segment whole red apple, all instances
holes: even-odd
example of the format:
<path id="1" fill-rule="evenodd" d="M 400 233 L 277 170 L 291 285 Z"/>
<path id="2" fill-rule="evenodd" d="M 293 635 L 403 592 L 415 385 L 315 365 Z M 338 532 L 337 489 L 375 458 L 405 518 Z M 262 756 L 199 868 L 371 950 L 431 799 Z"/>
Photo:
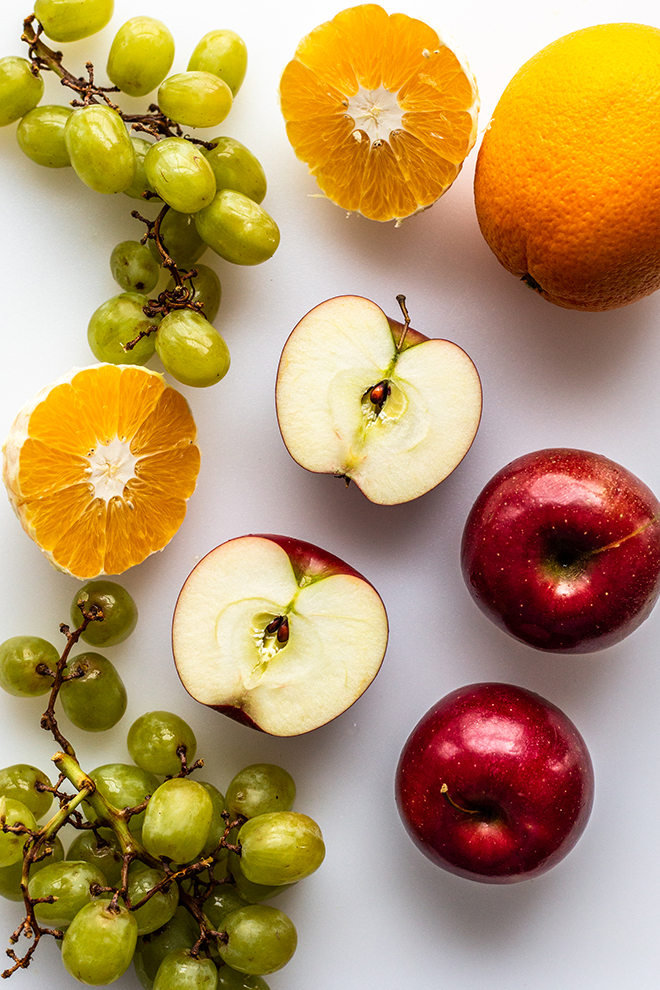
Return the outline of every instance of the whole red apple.
<path id="1" fill-rule="evenodd" d="M 436 864 L 459 876 L 487 883 L 510 883 L 540 875 L 556 864 L 572 849 L 587 824 L 593 801 L 593 768 L 585 742 L 571 720 L 553 704 L 530 691 L 510 684 L 480 683 L 461 688 L 447 695 L 424 716 L 405 744 L 396 773 L 396 801 L 406 829 L 423 853 Z"/>
<path id="2" fill-rule="evenodd" d="M 637 628 L 650 613 L 660 593 L 660 503 L 646 485 L 632 473 L 602 455 L 574 449 L 557 448 L 532 452 L 509 463 L 488 483 L 475 502 L 465 525 L 461 551 L 463 574 L 471 594 L 484 613 L 513 636 L 541 650 L 570 653 L 597 651 L 615 644 Z"/>

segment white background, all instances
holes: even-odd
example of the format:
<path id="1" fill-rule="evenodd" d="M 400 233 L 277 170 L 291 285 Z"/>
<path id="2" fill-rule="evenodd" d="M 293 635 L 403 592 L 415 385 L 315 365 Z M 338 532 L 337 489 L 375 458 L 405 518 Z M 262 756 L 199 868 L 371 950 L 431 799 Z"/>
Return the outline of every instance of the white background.
<path id="1" fill-rule="evenodd" d="M 278 900 L 299 927 L 299 950 L 288 968 L 268 979 L 273 990 L 397 990 L 401 987 L 454 987 L 471 990 L 613 990 L 623 985 L 655 990 L 658 977 L 660 701 L 659 610 L 627 641 L 598 655 L 570 658 L 539 653 L 502 634 L 474 607 L 459 573 L 458 551 L 465 515 L 487 479 L 509 460 L 535 448 L 564 445 L 599 451 L 627 466 L 660 493 L 658 366 L 660 362 L 660 294 L 604 315 L 570 312 L 549 305 L 501 268 L 479 234 L 472 199 L 473 151 L 453 188 L 433 209 L 395 228 L 351 217 L 316 195 L 316 186 L 288 145 L 278 106 L 278 77 L 302 35 L 341 9 L 335 2 L 243 0 L 224 9 L 210 0 L 118 0 L 111 26 L 94 38 L 68 46 L 67 63 L 78 74 L 89 57 L 102 69 L 114 31 L 133 14 L 152 14 L 166 21 L 178 42 L 174 70 L 184 70 L 195 42 L 211 27 L 231 27 L 244 37 L 250 53 L 248 78 L 222 131 L 244 141 L 262 161 L 270 181 L 266 207 L 281 226 L 282 244 L 274 259 L 260 267 L 241 269 L 210 258 L 223 282 L 224 299 L 216 324 L 230 345 L 233 368 L 223 383 L 209 390 L 184 389 L 198 424 L 204 463 L 184 526 L 168 548 L 122 578 L 141 608 L 138 630 L 127 643 L 108 652 L 129 687 L 129 711 L 116 729 L 100 737 L 69 729 L 84 768 L 127 757 L 124 740 L 130 722 L 146 709 L 172 708 L 193 723 L 211 780 L 222 788 L 243 764 L 267 760 L 287 766 L 299 785 L 298 808 L 320 821 L 329 851 L 321 872 Z M 309 540 L 348 560 L 377 586 L 390 613 L 391 637 L 383 671 L 351 711 L 310 735 L 281 741 L 263 736 L 202 708 L 181 688 L 172 663 L 168 632 L 177 592 L 194 563 L 214 545 L 247 532 L 277 532 Z M 389 509 L 370 504 L 355 487 L 305 472 L 290 459 L 277 430 L 273 394 L 279 353 L 294 324 L 315 304 L 336 294 L 362 293 L 396 316 L 395 295 L 405 292 L 414 327 L 431 336 L 447 336 L 464 346 L 478 366 L 484 386 L 484 420 L 472 450 L 450 479 L 418 501 Z M 421 715 L 447 691 L 476 680 L 505 680 L 534 689 L 563 708 L 584 734 L 596 765 L 597 795 L 589 827 L 570 857 L 543 878 L 503 888 L 450 877 L 425 860 L 404 834 L 393 801 L 393 774 L 401 747 Z M 1 435 L 5 436 L 16 412 L 38 389 L 76 366 L 91 364 L 85 329 L 93 309 L 116 291 L 107 262 L 115 242 L 142 234 L 127 197 L 101 197 L 84 187 L 70 170 L 43 170 L 20 155 L 11 125 L 0 132 Z M 481 134 L 506 83 L 522 63 L 551 40 L 585 25 L 621 19 L 659 24 L 657 0 L 462 1 L 409 0 L 403 10 L 449 32 L 466 52 L 482 91 Z M 0 501 L 1 638 L 32 632 L 56 642 L 78 582 L 52 570 L 20 528 L 7 502 Z M 43 701 L 0 698 L 1 765 L 25 761 L 48 767 L 54 744 L 37 726 Z M 46 944 L 29 971 L 11 978 L 17 988 L 67 987 L 74 982 L 52 966 L 58 950 Z M 31 9 L 17 0 L 3 0 L 0 16 L 0 53 L 21 53 L 21 20 Z M 19 919 L 18 905 L 0 904 L 0 924 L 9 935 Z M 48 81 L 47 101 L 64 99 L 55 79 Z M 116 985 L 126 990 L 139 986 L 131 970 Z"/>

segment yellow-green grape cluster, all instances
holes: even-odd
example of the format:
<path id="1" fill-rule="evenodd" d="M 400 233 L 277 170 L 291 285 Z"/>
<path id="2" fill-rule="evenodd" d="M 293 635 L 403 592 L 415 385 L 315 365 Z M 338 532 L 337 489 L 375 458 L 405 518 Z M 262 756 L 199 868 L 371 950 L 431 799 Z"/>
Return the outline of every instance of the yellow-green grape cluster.
<path id="1" fill-rule="evenodd" d="M 150 235 L 147 243 L 159 269 L 164 257 L 156 241 L 180 270 L 179 280 L 165 288 L 165 301 L 154 309 L 148 306 L 148 295 L 156 289 L 159 275 L 135 246 L 117 245 L 110 266 L 123 293 L 105 302 L 92 316 L 88 330 L 89 345 L 98 361 L 144 364 L 157 352 L 167 372 L 184 384 L 204 388 L 222 379 L 230 367 L 229 350 L 213 324 L 221 298 L 219 281 L 195 264 L 208 247 L 228 263 L 255 266 L 271 258 L 281 239 L 277 224 L 261 205 L 267 189 L 264 170 L 253 154 L 237 140 L 222 134 L 203 141 L 181 137 L 181 128 L 215 128 L 225 120 L 245 78 L 248 52 L 242 38 L 227 28 L 207 32 L 193 50 L 185 71 L 171 74 L 176 44 L 167 26 L 151 16 L 135 16 L 120 27 L 110 45 L 106 69 L 110 83 L 131 97 L 145 97 L 156 92 L 161 124 L 135 134 L 129 125 L 141 128 L 155 117 L 146 112 L 139 122 L 111 106 L 97 89 L 69 106 L 40 105 L 44 87 L 42 75 L 47 66 L 62 74 L 62 66 L 41 58 L 38 64 L 14 55 L 0 59 L 0 126 L 16 122 L 19 147 L 32 161 L 50 168 L 72 167 L 85 185 L 106 196 L 123 192 L 132 197 L 170 207 L 161 217 L 157 239 Z M 101 30 L 113 16 L 114 0 L 35 0 L 34 13 L 46 38 L 58 43 L 78 40 Z"/>

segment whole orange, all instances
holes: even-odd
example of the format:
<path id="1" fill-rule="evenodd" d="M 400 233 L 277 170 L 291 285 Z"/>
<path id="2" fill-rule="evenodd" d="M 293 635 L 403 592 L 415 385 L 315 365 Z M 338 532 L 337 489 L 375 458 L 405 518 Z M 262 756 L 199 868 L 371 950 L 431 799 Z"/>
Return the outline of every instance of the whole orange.
<path id="1" fill-rule="evenodd" d="M 591 26 L 562 37 L 531 58 L 514 76 L 498 102 L 479 151 L 475 177 L 475 198 L 478 221 L 485 239 L 502 264 L 552 303 L 569 308 L 599 312 L 628 304 L 660 288 L 660 29 L 630 22 Z"/>

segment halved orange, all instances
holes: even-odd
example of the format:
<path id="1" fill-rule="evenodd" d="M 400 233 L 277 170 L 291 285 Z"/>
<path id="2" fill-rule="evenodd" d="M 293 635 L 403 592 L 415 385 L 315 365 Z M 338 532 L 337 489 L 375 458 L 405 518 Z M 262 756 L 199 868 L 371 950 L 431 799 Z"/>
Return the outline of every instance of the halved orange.
<path id="1" fill-rule="evenodd" d="M 403 14 L 388 15 L 381 6 L 366 4 L 346 9 L 302 39 L 281 77 L 280 99 L 288 136 L 297 156 L 306 163 L 326 196 L 343 208 L 379 221 L 400 220 L 430 206 L 451 186 L 476 139 L 479 98 L 475 79 L 463 57 L 449 42 L 424 23 Z"/>
<path id="2" fill-rule="evenodd" d="M 4 446 L 3 477 L 11 503 L 24 529 L 56 567 L 81 579 L 122 572 L 166 545 L 183 522 L 187 501 L 195 487 L 200 461 L 195 424 L 186 400 L 157 373 L 140 366 L 99 365 L 77 370 L 39 392 L 17 415 Z"/>

